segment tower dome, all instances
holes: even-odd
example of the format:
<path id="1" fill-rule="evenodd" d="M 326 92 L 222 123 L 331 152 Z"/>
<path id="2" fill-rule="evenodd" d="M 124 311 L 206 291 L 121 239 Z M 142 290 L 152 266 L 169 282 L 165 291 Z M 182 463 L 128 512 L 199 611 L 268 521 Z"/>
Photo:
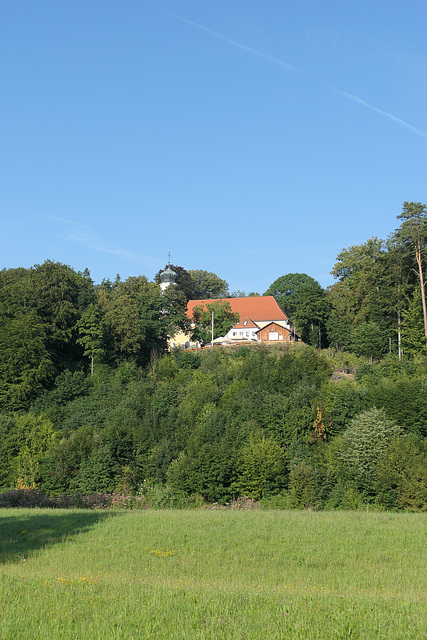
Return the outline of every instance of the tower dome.
<path id="1" fill-rule="evenodd" d="M 160 287 L 163 292 L 166 289 L 171 285 L 176 285 L 176 281 L 178 274 L 171 269 L 169 264 L 166 269 L 160 274 Z"/>

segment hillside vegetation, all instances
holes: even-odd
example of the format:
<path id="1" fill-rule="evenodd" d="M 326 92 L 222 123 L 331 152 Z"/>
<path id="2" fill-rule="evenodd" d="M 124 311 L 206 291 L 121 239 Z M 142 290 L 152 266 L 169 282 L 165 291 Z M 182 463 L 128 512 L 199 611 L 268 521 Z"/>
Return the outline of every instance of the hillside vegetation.
<path id="1" fill-rule="evenodd" d="M 110 492 L 133 493 L 155 485 L 183 500 L 192 495 L 221 504 L 244 495 L 270 506 L 298 508 L 357 508 L 368 502 L 389 509 L 425 510 L 427 506 L 427 363 L 400 363 L 393 356 L 377 364 L 354 365 L 354 379 L 342 377 L 338 369 L 349 370 L 350 362 L 342 363 L 336 354 L 321 353 L 309 346 L 268 347 L 258 346 L 190 352 L 177 351 L 155 359 L 144 370 L 126 362 L 114 369 L 99 366 L 93 377 L 78 371 L 59 374 L 52 389 L 41 394 L 26 411 L 3 413 L 0 417 L 1 485 L 4 489 L 36 486 L 48 494 Z"/>
<path id="2" fill-rule="evenodd" d="M 88 271 L 75 272 L 71 267 L 50 261 L 29 268 L 3 269 L 0 274 L 0 491 L 35 488 L 51 496 L 98 493 L 144 494 L 142 503 L 175 504 L 226 503 L 245 496 L 271 507 L 311 508 L 358 508 L 369 503 L 384 509 L 427 510 L 427 314 L 423 268 L 427 243 L 427 206 L 418 202 L 404 202 L 399 227 L 386 241 L 376 238 L 341 251 L 331 272 L 338 281 L 326 290 L 307 274 L 287 274 L 276 279 L 265 293 L 274 296 L 305 343 L 287 348 L 257 345 L 200 352 L 168 351 L 168 339 L 182 330 L 203 332 L 206 327 L 190 328 L 186 310 L 188 300 L 229 295 L 227 282 L 205 270 L 189 271 L 172 264 L 177 282 L 161 292 L 159 272 L 152 283 L 143 275 L 94 284 Z M 236 322 L 233 314 L 218 314 L 222 302 L 217 302 L 217 321 L 223 334 Z"/>

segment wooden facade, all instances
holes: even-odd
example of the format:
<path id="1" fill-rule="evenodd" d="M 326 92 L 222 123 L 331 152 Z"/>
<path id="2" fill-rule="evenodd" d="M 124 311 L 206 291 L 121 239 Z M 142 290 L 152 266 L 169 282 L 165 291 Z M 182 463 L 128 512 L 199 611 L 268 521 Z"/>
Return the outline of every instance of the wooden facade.
<path id="1" fill-rule="evenodd" d="M 294 337 L 293 332 L 289 329 L 280 325 L 275 322 L 271 322 L 257 332 L 257 336 L 259 341 L 264 342 L 294 342 Z M 298 339 L 298 336 L 295 337 Z"/>

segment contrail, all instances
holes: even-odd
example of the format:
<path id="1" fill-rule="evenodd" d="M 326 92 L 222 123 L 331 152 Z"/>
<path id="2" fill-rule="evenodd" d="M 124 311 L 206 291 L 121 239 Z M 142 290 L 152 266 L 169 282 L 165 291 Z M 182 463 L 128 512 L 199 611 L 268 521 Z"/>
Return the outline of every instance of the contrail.
<path id="1" fill-rule="evenodd" d="M 93 251 L 109 254 L 121 258 L 132 261 L 136 263 L 153 269 L 158 267 L 159 261 L 153 257 L 148 255 L 143 255 L 135 251 L 129 250 L 97 237 L 86 231 L 93 232 L 93 229 L 77 222 L 52 215 L 44 214 L 44 217 L 67 224 L 69 227 L 60 237 L 64 238 L 69 241 L 83 246 Z"/>
<path id="2" fill-rule="evenodd" d="M 260 58 L 270 63 L 281 67 L 285 69 L 309 78 L 314 81 L 318 82 L 330 90 L 346 98 L 391 120 L 400 126 L 407 129 L 413 133 L 427 139 L 427 132 L 419 129 L 399 118 L 369 103 L 357 96 L 344 91 L 318 80 L 317 78 L 292 65 L 232 39 L 224 35 L 206 27 L 198 23 L 164 10 L 160 10 L 161 12 L 207 33 L 236 47 Z"/>
<path id="3" fill-rule="evenodd" d="M 70 220 L 61 218 L 57 216 L 46 214 L 44 214 L 44 217 L 47 218 L 58 221 L 75 226 L 88 230 L 92 231 L 92 229 L 80 223 Z"/>
<path id="4" fill-rule="evenodd" d="M 236 47 L 253 54 L 269 62 L 282 67 L 290 71 L 296 72 L 296 73 L 308 76 L 309 74 L 281 60 L 259 51 L 232 39 L 226 36 L 208 28 L 200 24 L 177 15 L 163 10 L 161 10 L 163 13 L 206 32 Z"/>
<path id="5" fill-rule="evenodd" d="M 423 137 L 427 139 L 427 133 L 422 130 L 418 129 L 412 125 L 393 115 L 370 104 L 361 98 L 357 96 L 336 88 L 332 86 L 324 84 L 324 86 L 356 103 L 382 115 L 414 133 Z"/>
<path id="6" fill-rule="evenodd" d="M 143 255 L 137 252 L 123 248 L 110 242 L 76 230 L 74 231 L 68 231 L 65 236 L 66 239 L 72 242 L 79 244 L 97 252 L 105 253 L 135 262 L 136 263 L 151 268 L 156 268 L 158 261 L 151 256 Z"/>

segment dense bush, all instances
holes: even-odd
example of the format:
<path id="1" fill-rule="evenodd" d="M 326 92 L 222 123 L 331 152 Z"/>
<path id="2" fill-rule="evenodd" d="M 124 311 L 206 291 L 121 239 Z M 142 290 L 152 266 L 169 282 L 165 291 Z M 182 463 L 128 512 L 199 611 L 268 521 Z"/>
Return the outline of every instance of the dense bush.
<path id="1" fill-rule="evenodd" d="M 309 347 L 290 348 L 283 346 L 274 349 L 256 346 L 191 353 L 176 352 L 153 360 L 144 370 L 124 361 L 117 368 L 99 367 L 91 379 L 77 372 L 61 373 L 52 387 L 27 412 L 0 414 L 0 490 L 31 486 L 53 497 L 68 494 L 90 495 L 96 493 L 136 496 L 147 477 L 155 495 L 159 495 L 159 487 L 168 487 L 161 500 L 190 500 L 195 494 L 208 503 L 227 504 L 241 496 L 295 508 L 358 508 L 363 501 L 375 501 L 383 508 L 423 509 L 425 486 L 423 477 L 426 389 L 424 368 L 418 378 L 412 369 L 388 357 L 383 364 L 364 364 L 359 374 L 352 364 L 357 380 L 344 380 L 331 375 L 334 359 Z M 412 433 L 415 440 L 407 440 L 398 457 L 398 446 L 390 444 L 394 435 L 404 436 Z"/>
<path id="2" fill-rule="evenodd" d="M 373 482 L 376 472 L 379 458 L 387 449 L 392 439 L 402 435 L 402 429 L 388 419 L 384 411 L 374 407 L 361 413 L 354 418 L 342 436 L 343 446 L 339 456 L 346 466 L 350 478 L 354 480 L 357 487 L 369 494 L 373 486 Z"/>

